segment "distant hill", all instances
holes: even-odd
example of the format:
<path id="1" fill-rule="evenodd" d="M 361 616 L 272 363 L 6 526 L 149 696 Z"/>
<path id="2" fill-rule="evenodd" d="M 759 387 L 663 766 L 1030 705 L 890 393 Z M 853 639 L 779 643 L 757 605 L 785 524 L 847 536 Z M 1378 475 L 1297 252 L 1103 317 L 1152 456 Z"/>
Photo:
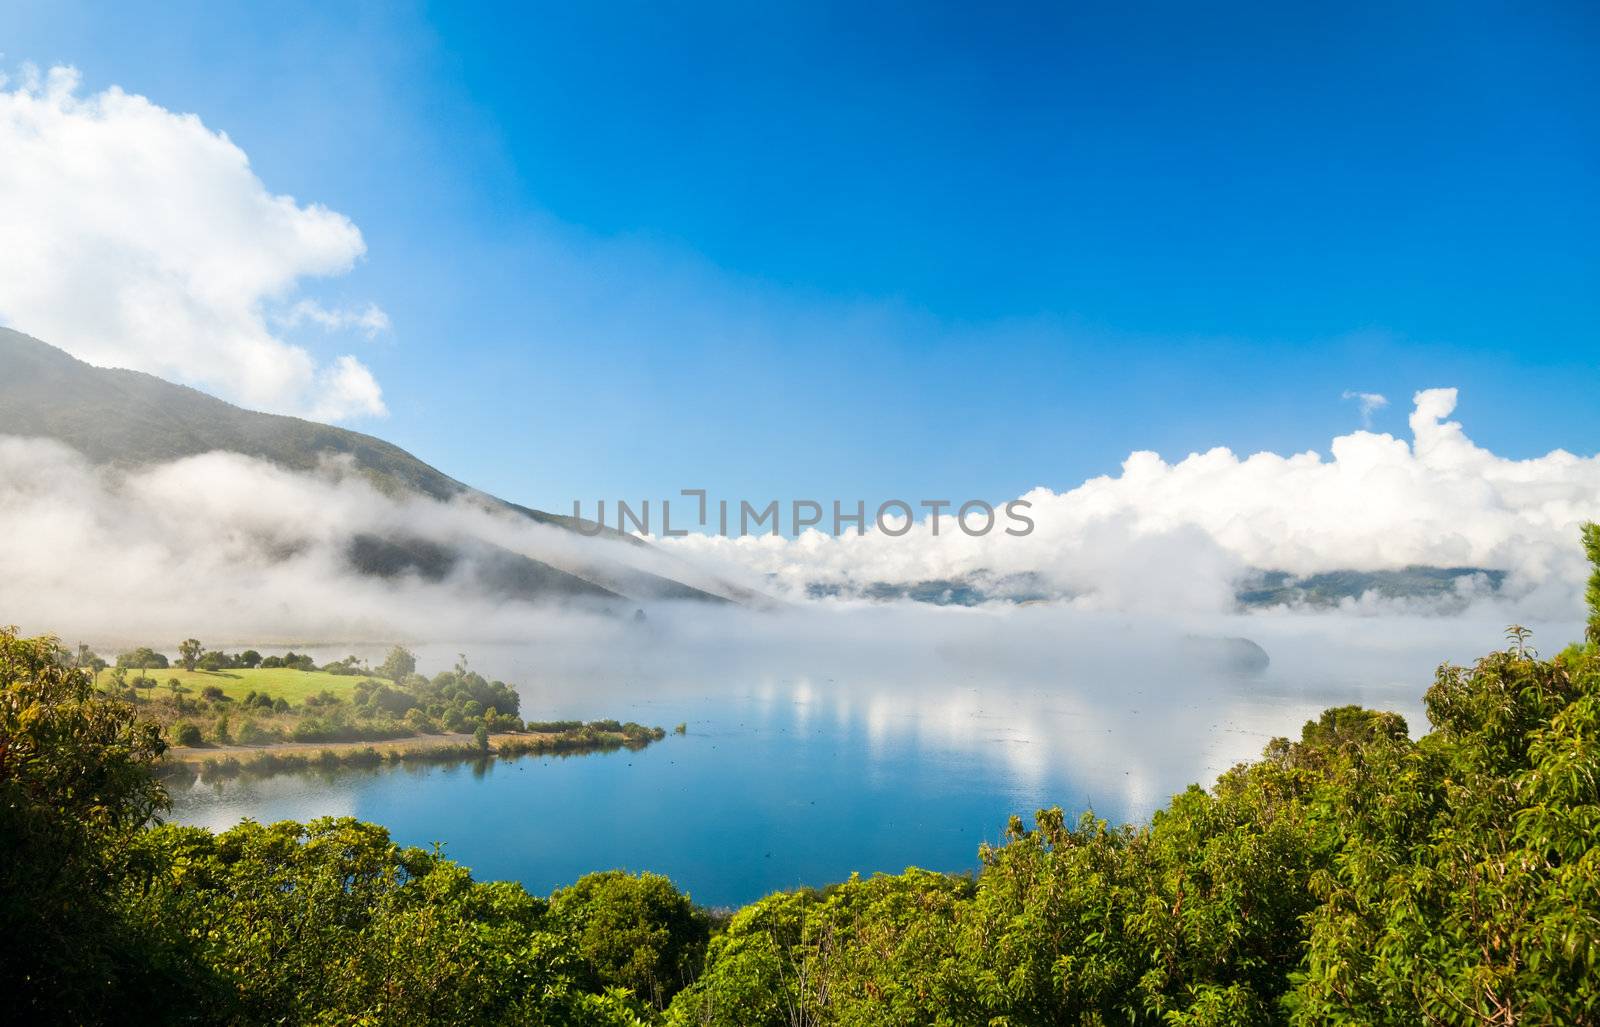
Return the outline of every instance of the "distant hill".
<path id="1" fill-rule="evenodd" d="M 1460 584 L 1480 592 L 1498 592 L 1507 574 L 1502 570 L 1467 567 L 1412 566 L 1397 570 L 1361 571 L 1343 570 L 1297 577 L 1283 571 L 1254 571 L 1238 584 L 1234 597 L 1241 610 L 1282 606 L 1337 607 L 1342 601 L 1370 595 L 1385 599 L 1416 600 L 1445 607 L 1466 601 Z M 963 576 L 907 582 L 870 581 L 862 582 L 829 580 L 809 583 L 806 590 L 809 598 L 847 598 L 886 601 L 908 600 L 942 606 L 976 606 L 992 602 L 1031 603 L 1074 598 L 1041 576 L 1032 572 L 999 576 L 982 570 Z"/>
<path id="2" fill-rule="evenodd" d="M 1446 604 L 1461 601 L 1462 593 L 1458 586 L 1463 580 L 1482 591 L 1498 591 L 1507 575 L 1502 570 L 1471 567 L 1409 566 L 1398 570 L 1362 571 L 1343 570 L 1297 577 L 1281 571 L 1262 572 L 1243 584 L 1235 596 L 1243 607 L 1264 607 L 1284 605 L 1303 605 L 1315 607 L 1333 607 L 1345 600 L 1371 595 L 1386 599 L 1414 599 Z"/>
<path id="3" fill-rule="evenodd" d="M 465 496 L 506 513 L 570 531 L 573 519 L 511 503 L 475 490 L 394 445 L 367 434 L 296 418 L 247 410 L 190 388 L 138 371 L 93 367 L 48 344 L 11 329 L 0 328 L 0 434 L 51 438 L 72 447 L 96 464 L 136 467 L 222 450 L 253 457 L 295 471 L 315 471 L 330 457 L 345 457 L 376 488 L 388 495 L 417 494 L 442 500 Z M 384 578 L 409 572 L 437 581 L 465 560 L 489 594 L 508 598 L 693 599 L 721 601 L 744 594 L 730 587 L 725 596 L 629 565 L 629 559 L 644 542 L 607 528 L 593 550 L 609 543 L 617 546 L 616 559 L 602 559 L 578 569 L 562 569 L 485 542 L 448 546 L 411 537 L 353 536 L 347 553 L 353 568 Z"/>

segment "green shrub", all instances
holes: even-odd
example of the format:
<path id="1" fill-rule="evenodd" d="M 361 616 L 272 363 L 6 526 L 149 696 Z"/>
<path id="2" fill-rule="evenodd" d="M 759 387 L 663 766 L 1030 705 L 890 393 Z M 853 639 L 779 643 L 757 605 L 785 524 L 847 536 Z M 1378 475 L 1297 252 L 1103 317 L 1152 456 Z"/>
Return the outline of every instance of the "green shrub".
<path id="1" fill-rule="evenodd" d="M 238 734 L 238 740 L 240 744 L 249 745 L 262 745 L 269 744 L 278 740 L 276 733 L 266 730 L 252 720 L 246 720 L 241 724 Z"/>
<path id="2" fill-rule="evenodd" d="M 635 876 L 616 870 L 585 875 L 570 887 L 556 891 L 550 898 L 550 914 L 575 934 L 590 988 L 623 987 L 661 1009 L 699 972 L 709 936 L 709 918 L 664 876 L 648 873 Z"/>

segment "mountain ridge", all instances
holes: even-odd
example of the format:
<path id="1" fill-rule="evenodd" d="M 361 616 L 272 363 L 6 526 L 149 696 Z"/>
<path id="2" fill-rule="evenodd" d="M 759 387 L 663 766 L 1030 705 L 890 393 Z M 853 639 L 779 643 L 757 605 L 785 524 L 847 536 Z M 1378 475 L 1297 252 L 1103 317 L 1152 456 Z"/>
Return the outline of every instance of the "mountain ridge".
<path id="1" fill-rule="evenodd" d="M 467 499 L 487 509 L 572 532 L 577 521 L 498 498 L 455 479 L 398 446 L 368 434 L 292 416 L 249 410 L 190 387 L 141 371 L 93 366 L 54 346 L 13 329 L 0 327 L 0 435 L 43 437 L 68 445 L 94 464 L 136 468 L 221 450 L 248 456 L 296 472 L 317 472 L 331 458 L 346 459 L 359 475 L 386 496 L 419 495 L 441 501 Z M 489 594 L 505 598 L 628 600 L 692 599 L 722 602 L 735 598 L 626 564 L 625 556 L 654 549 L 642 540 L 611 529 L 601 529 L 596 552 L 608 543 L 631 547 L 592 567 L 559 567 L 481 540 L 454 547 L 403 536 L 383 539 L 364 534 L 351 538 L 346 557 L 359 572 L 384 578 L 409 573 L 436 581 L 470 557 L 476 575 Z"/>

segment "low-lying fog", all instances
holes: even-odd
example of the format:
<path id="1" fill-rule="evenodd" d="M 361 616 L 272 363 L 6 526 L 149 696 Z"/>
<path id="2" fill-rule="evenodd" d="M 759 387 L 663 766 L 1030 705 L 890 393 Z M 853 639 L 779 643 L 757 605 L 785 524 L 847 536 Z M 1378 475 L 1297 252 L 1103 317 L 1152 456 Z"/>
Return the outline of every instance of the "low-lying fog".
<path id="1" fill-rule="evenodd" d="M 642 750 L 568 758 L 533 757 L 479 766 L 417 766 L 240 780 L 176 790 L 176 819 L 221 828 L 247 816 L 267 820 L 347 813 L 383 823 L 408 844 L 447 841 L 447 851 L 486 877 L 516 879 L 541 892 L 602 866 L 666 872 L 703 902 L 734 905 L 774 889 L 915 865 L 953 871 L 974 867 L 979 843 L 998 840 L 1008 815 L 1059 804 L 1073 814 L 1090 809 L 1114 822 L 1145 819 L 1174 792 L 1255 756 L 1273 735 L 1291 735 L 1329 704 L 1357 703 L 1396 710 L 1420 733 L 1422 695 L 1441 660 L 1467 661 L 1501 643 L 1502 622 L 1486 619 L 1273 614 L 1155 621 L 1043 607 L 974 610 L 907 606 L 769 613 L 663 606 L 640 622 L 570 620 L 526 645 L 419 646 L 421 670 L 445 669 L 465 651 L 472 667 L 518 684 L 526 718 L 616 718 L 688 730 Z M 1551 647 L 1577 636 L 1578 624 L 1535 625 L 1539 641 Z M 1207 640 L 1249 637 L 1271 657 L 1264 669 L 1250 647 Z M 331 660 L 349 648 L 317 651 Z"/>
<path id="2" fill-rule="evenodd" d="M 474 668 L 518 685 L 530 719 L 617 717 L 666 725 L 688 718 L 714 729 L 717 712 L 735 704 L 741 720 L 760 724 L 781 706 L 797 731 L 858 727 L 872 745 L 894 736 L 928 750 L 992 760 L 1004 766 L 1023 804 L 1053 798 L 1037 791 L 1058 765 L 1090 796 L 1127 816 L 1144 816 L 1176 786 L 1209 779 L 1239 760 L 1253 758 L 1273 735 L 1296 735 L 1302 722 L 1329 706 L 1355 702 L 1400 711 L 1417 734 L 1426 729 L 1421 700 L 1440 662 L 1467 662 L 1503 644 L 1504 620 L 1407 616 L 1384 619 L 1323 613 L 1144 619 L 1043 606 L 972 609 L 903 605 L 760 612 L 661 607 L 645 622 L 613 622 L 542 638 L 532 645 L 420 646 L 422 666 L 444 669 L 464 650 Z M 1535 625 L 1535 643 L 1556 648 L 1581 636 L 1581 623 Z M 1271 660 L 1261 669 L 1249 648 L 1218 642 L 1248 638 Z"/>

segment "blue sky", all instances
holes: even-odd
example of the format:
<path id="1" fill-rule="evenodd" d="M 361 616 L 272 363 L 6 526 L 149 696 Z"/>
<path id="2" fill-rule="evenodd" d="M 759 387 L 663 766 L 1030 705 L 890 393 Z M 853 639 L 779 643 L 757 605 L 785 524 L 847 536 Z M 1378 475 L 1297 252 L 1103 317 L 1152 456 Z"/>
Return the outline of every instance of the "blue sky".
<path id="1" fill-rule="evenodd" d="M 390 314 L 392 333 L 356 346 L 383 386 L 390 417 L 358 425 L 504 497 L 560 510 L 576 498 L 655 496 L 693 485 L 749 497 L 1007 497 L 1112 471 L 1131 449 L 1315 449 L 1361 422 L 1347 389 L 1388 395 L 1374 426 L 1401 432 L 1413 390 L 1458 385 L 1468 433 L 1505 456 L 1595 450 L 1600 431 L 1600 190 L 1596 190 L 1599 14 L 1587 4 L 1336 5 L 1314 12 L 1273 5 L 1147 5 L 1122 9 L 708 5 L 687 14 L 658 5 L 44 4 L 25 0 L 0 11 L 3 64 L 76 64 L 90 90 L 115 84 L 230 134 L 269 188 L 346 213 L 364 232 L 369 256 L 355 271 L 312 288 L 328 300 L 375 301 Z"/>

